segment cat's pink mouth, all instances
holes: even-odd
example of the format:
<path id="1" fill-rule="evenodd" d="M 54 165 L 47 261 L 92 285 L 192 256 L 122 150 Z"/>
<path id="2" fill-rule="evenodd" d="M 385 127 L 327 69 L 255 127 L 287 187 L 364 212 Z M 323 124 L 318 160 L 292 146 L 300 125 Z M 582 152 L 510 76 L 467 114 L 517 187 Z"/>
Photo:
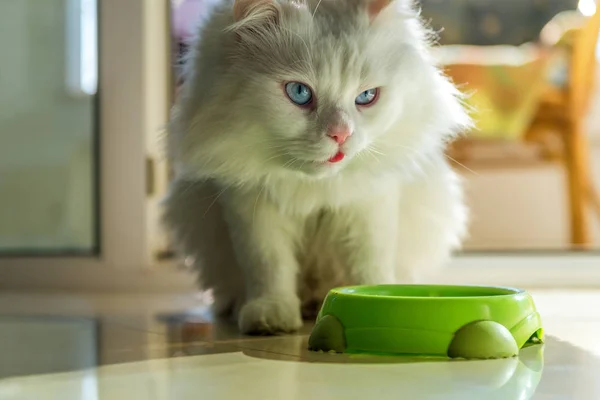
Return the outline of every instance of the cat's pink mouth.
<path id="1" fill-rule="evenodd" d="M 336 163 L 341 161 L 344 159 L 345 155 L 343 152 L 339 151 L 336 154 L 328 160 L 328 162 L 332 163 Z"/>

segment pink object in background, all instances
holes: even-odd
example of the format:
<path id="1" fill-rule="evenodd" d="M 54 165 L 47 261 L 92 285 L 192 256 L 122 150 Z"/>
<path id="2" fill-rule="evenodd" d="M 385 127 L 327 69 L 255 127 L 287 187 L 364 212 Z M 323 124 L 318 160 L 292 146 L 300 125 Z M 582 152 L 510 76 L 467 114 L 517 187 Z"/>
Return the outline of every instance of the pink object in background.
<path id="1" fill-rule="evenodd" d="M 205 17 L 212 7 L 218 0 L 172 0 L 173 14 L 173 32 L 178 41 L 187 42 L 195 37 L 197 26 L 201 18 Z"/>

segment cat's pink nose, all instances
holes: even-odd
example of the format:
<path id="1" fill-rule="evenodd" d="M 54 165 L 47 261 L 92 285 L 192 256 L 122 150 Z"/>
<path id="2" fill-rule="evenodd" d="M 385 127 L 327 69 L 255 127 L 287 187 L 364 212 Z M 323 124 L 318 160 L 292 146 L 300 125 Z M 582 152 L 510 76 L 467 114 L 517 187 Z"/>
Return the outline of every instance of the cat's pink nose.
<path id="1" fill-rule="evenodd" d="M 347 125 L 335 125 L 337 126 L 330 127 L 327 134 L 330 137 L 334 140 L 339 144 L 343 143 L 352 135 L 352 131 L 350 129 Z"/>

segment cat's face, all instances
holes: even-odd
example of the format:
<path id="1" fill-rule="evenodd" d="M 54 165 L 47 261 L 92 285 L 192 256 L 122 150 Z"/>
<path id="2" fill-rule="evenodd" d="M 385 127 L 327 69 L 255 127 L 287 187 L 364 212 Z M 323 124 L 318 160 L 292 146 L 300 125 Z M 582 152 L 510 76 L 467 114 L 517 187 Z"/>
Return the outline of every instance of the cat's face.
<path id="1" fill-rule="evenodd" d="M 426 60 L 419 24 L 403 7 L 405 1 L 373 0 L 236 0 L 232 11 L 234 22 L 223 35 L 229 35 L 229 40 L 221 41 L 219 72 L 202 55 L 196 61 L 196 84 L 188 94 L 194 101 L 195 120 L 210 126 L 218 126 L 218 134 L 196 141 L 199 147 L 194 156 L 204 158 L 202 166 L 226 172 L 238 169 L 240 173 L 292 175 L 319 178 L 334 176 L 344 170 L 376 170 L 409 161 L 426 146 L 439 146 L 445 134 L 452 130 L 453 117 L 446 118 L 446 132 L 427 132 L 428 126 L 437 126 L 449 111 L 463 117 L 452 88 Z M 230 115 L 210 111 L 211 107 L 228 107 Z M 197 91 L 210 94 L 208 98 L 197 98 Z M 200 46 L 200 52 L 211 50 L 212 46 Z M 203 74 L 214 74 L 213 78 L 203 79 Z M 225 119 L 221 122 L 211 121 L 211 117 Z M 448 107 L 440 111 L 440 105 Z"/>
<path id="2" fill-rule="evenodd" d="M 333 36 L 329 28 L 318 25 L 310 28 L 310 34 L 305 34 L 302 41 L 300 37 L 292 44 L 299 47 L 294 51 L 301 57 L 294 55 L 264 73 L 255 74 L 245 82 L 242 89 L 248 105 L 255 115 L 257 146 L 265 146 L 265 152 L 270 159 L 270 167 L 300 172 L 313 176 L 326 176 L 334 174 L 348 165 L 357 157 L 377 157 L 381 151 L 374 143 L 375 139 L 386 130 L 388 124 L 393 120 L 402 100 L 395 92 L 394 82 L 387 75 L 384 66 L 385 61 L 369 50 L 367 40 L 350 35 Z M 265 52 L 252 63 L 267 62 L 269 54 Z M 302 23 L 313 24 L 312 18 L 307 17 Z M 254 99 L 260 99 L 260 103 L 253 105 Z M 256 65 L 258 71 L 262 69 L 261 65 Z M 281 46 L 293 45 L 289 42 Z"/>

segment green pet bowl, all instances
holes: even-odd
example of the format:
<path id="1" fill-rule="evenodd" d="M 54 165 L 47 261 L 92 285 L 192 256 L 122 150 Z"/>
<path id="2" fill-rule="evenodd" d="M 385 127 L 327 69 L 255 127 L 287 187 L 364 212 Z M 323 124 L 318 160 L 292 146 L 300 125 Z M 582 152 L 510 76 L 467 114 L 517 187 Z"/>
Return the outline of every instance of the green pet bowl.
<path id="1" fill-rule="evenodd" d="M 506 358 L 516 356 L 521 348 L 543 342 L 542 323 L 531 296 L 523 290 L 499 287 L 418 285 L 380 285 L 347 287 L 334 289 L 328 293 L 309 339 L 310 350 L 343 353 L 356 353 L 479 359 Z"/>

